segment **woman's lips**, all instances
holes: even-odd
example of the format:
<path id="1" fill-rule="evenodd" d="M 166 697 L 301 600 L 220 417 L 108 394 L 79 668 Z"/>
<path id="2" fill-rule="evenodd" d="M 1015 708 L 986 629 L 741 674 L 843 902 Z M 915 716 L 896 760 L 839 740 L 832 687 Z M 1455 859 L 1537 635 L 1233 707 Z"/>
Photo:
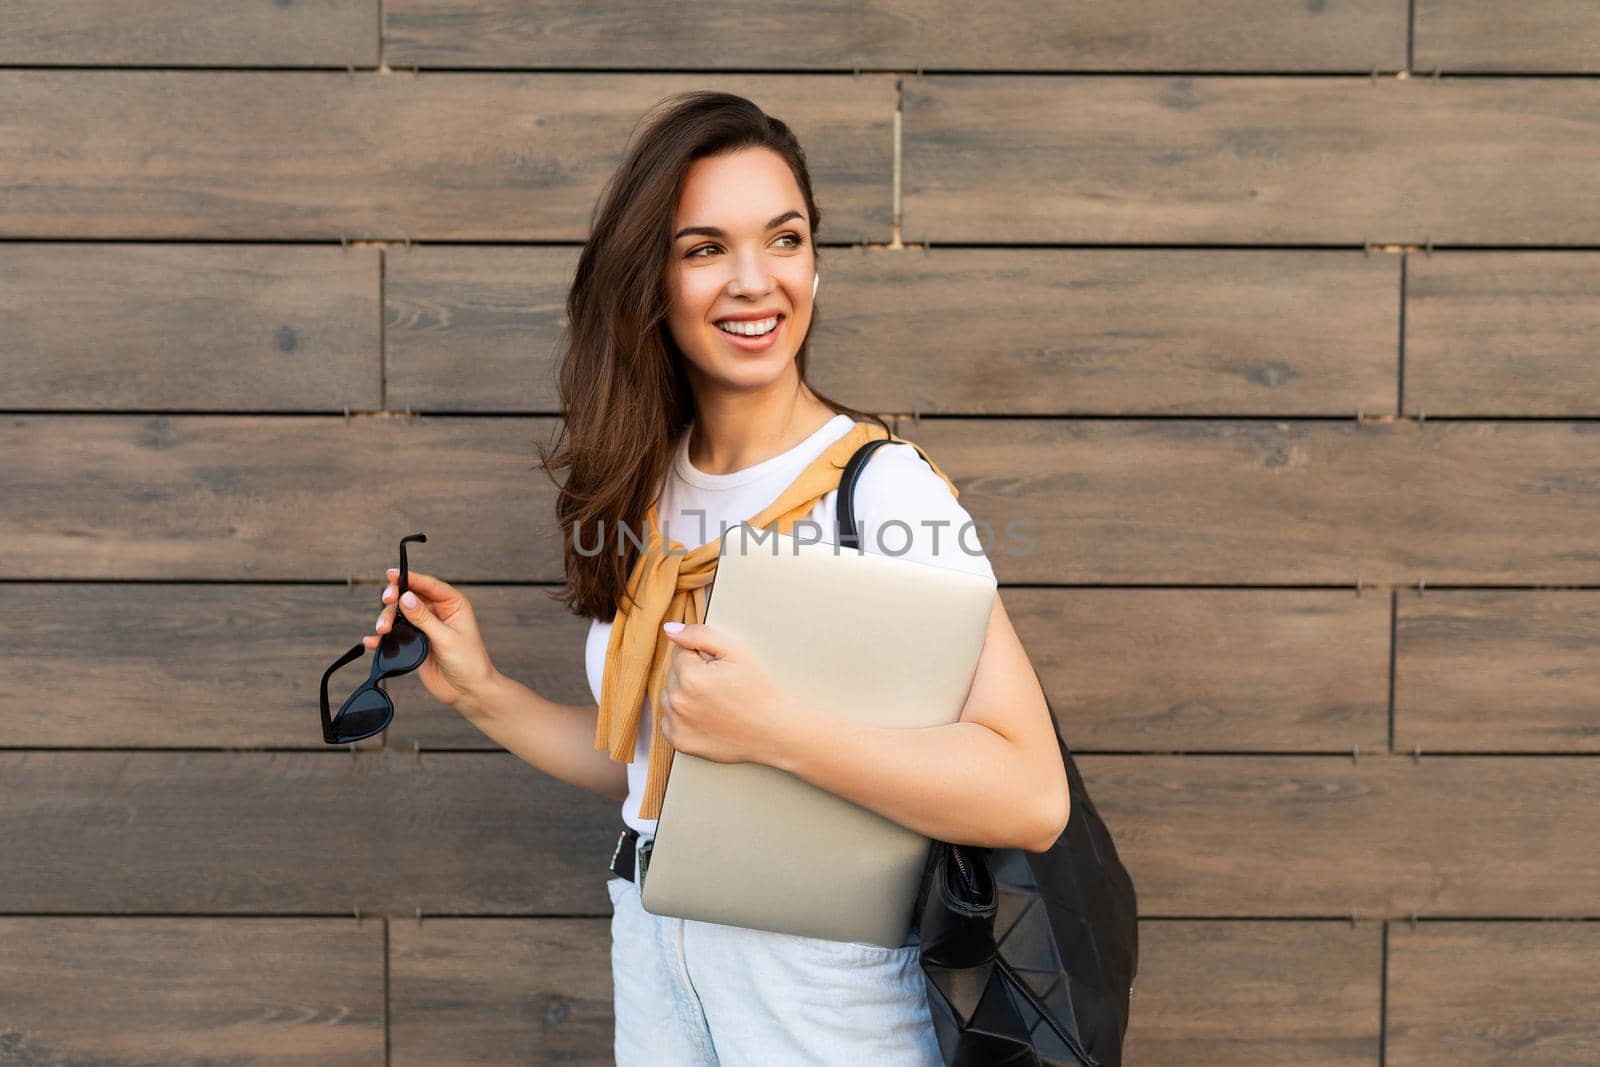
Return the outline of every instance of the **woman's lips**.
<path id="1" fill-rule="evenodd" d="M 764 351 L 773 346 L 786 324 L 788 316 L 782 315 L 773 329 L 764 335 L 753 337 L 731 334 L 714 325 L 713 328 L 723 339 L 732 345 L 745 351 L 754 352 Z"/>

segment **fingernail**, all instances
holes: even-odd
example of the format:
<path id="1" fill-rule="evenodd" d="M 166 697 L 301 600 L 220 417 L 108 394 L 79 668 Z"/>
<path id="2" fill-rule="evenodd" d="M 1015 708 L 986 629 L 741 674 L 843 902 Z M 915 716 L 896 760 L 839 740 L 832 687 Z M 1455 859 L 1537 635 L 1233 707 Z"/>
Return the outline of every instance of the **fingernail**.
<path id="1" fill-rule="evenodd" d="M 678 634 L 684 627 L 684 623 L 672 621 L 663 624 L 664 630 L 670 634 Z"/>
<path id="2" fill-rule="evenodd" d="M 380 614 L 375 622 L 375 629 L 381 628 L 383 620 L 383 616 L 380 612 Z"/>
<path id="3" fill-rule="evenodd" d="M 386 587 L 381 596 L 382 601 L 387 602 L 391 599 L 392 591 L 392 587 Z"/>
<path id="4" fill-rule="evenodd" d="M 412 608 L 416 607 L 418 602 L 417 598 L 413 592 L 407 591 L 401 598 L 401 602 L 408 608 Z"/>

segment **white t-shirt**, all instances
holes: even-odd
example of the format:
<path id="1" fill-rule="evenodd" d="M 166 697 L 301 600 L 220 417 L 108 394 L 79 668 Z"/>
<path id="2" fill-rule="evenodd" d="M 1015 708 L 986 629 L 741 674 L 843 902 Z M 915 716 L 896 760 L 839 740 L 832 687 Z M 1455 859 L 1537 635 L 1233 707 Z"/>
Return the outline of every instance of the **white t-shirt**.
<path id="1" fill-rule="evenodd" d="M 860 473 L 853 498 L 863 551 L 914 560 L 994 577 L 978 528 L 968 526 L 972 517 L 913 447 L 904 443 L 879 446 Z M 691 549 L 710 542 L 765 510 L 816 458 L 857 424 L 849 414 L 840 413 L 792 449 L 751 466 L 723 475 L 705 474 L 688 463 L 688 430 L 680 438 L 659 499 L 658 514 L 665 535 Z M 647 694 L 638 727 L 634 758 L 628 765 L 629 794 L 622 806 L 622 820 L 647 839 L 654 836 L 657 820 L 640 819 L 652 730 L 651 705 Z M 596 703 L 600 701 L 605 660 L 613 623 L 593 619 L 586 643 L 586 674 Z M 817 527 L 797 526 L 796 537 L 833 544 L 838 490 L 831 490 L 818 500 L 810 515 Z"/>

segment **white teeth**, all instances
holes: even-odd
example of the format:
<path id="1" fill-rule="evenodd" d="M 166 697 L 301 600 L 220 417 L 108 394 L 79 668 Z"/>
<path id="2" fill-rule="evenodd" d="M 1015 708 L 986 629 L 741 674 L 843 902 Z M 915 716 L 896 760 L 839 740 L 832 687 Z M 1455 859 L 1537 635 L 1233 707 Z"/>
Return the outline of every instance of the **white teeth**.
<path id="1" fill-rule="evenodd" d="M 747 336 L 761 336 L 775 329 L 779 318 L 775 316 L 766 319 L 743 322 L 728 320 L 717 324 L 718 328 L 727 332 Z"/>

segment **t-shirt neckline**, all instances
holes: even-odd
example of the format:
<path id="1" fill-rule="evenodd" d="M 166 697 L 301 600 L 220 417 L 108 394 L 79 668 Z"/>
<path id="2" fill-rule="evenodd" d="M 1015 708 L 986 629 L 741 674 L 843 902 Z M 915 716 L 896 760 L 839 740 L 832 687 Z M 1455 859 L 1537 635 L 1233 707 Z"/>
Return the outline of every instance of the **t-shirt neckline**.
<path id="1" fill-rule="evenodd" d="M 842 411 L 826 422 L 805 439 L 783 452 L 745 468 L 723 474 L 710 474 L 693 467 L 688 458 L 688 444 L 691 427 L 686 427 L 681 435 L 674 458 L 674 470 L 678 477 L 687 484 L 706 490 L 724 490 L 746 485 L 772 473 L 794 457 L 819 442 L 843 422 L 846 430 L 854 424 L 854 419 Z"/>

